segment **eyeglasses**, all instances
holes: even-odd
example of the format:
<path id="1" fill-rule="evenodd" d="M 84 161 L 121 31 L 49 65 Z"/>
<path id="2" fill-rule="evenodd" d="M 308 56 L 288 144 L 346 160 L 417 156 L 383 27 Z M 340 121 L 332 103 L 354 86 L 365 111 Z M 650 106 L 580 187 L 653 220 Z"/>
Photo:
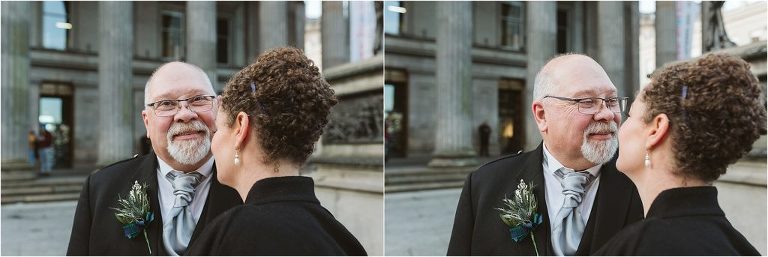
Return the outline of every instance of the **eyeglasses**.
<path id="1" fill-rule="evenodd" d="M 553 96 L 546 96 L 542 98 L 552 98 L 565 101 L 569 101 L 575 103 L 578 107 L 578 111 L 583 114 L 592 115 L 598 113 L 601 109 L 604 104 L 611 111 L 615 113 L 620 113 L 625 111 L 627 105 L 628 97 L 622 97 L 600 98 L 596 97 L 586 98 L 572 98 Z"/>
<path id="2" fill-rule="evenodd" d="M 173 116 L 178 113 L 181 108 L 180 102 L 185 101 L 187 102 L 187 107 L 189 110 L 197 113 L 209 111 L 212 109 L 214 102 L 216 96 L 208 95 L 198 95 L 186 99 L 176 100 L 162 100 L 147 104 L 148 107 L 152 107 L 157 117 L 162 117 Z"/>

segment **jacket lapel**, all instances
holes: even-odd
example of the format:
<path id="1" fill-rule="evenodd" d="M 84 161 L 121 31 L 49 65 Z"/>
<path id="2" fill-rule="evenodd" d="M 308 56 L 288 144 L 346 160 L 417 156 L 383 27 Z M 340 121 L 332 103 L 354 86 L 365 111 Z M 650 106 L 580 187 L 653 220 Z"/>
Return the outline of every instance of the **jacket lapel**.
<path id="1" fill-rule="evenodd" d="M 163 224 L 162 215 L 159 203 L 159 196 L 157 174 L 156 175 L 158 166 L 157 157 L 154 152 L 150 152 L 142 162 L 138 168 L 140 170 L 136 174 L 135 180 L 146 183 L 148 187 L 147 192 L 150 202 L 150 209 L 154 215 L 154 219 L 146 228 L 150 246 L 152 251 L 152 255 L 167 255 L 162 244 L 162 230 Z M 147 251 L 144 255 L 148 254 Z"/>
<path id="2" fill-rule="evenodd" d="M 538 207 L 537 212 L 543 216 L 543 223 L 534 229 L 534 235 L 536 239 L 536 244 L 540 255 L 552 255 L 553 251 L 551 247 L 550 228 L 550 219 L 548 216 L 548 210 L 546 201 L 545 186 L 542 163 L 543 157 L 543 141 L 527 161 L 523 164 L 526 169 L 523 174 L 523 180 L 527 183 L 533 182 L 534 186 L 534 192 L 537 202 Z"/>

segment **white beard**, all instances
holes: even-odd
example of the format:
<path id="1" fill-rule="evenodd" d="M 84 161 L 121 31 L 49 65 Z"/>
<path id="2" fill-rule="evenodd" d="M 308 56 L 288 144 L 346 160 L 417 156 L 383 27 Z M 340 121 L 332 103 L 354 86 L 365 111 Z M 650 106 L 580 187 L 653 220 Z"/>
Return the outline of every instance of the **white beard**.
<path id="1" fill-rule="evenodd" d="M 583 138 L 583 142 L 581 146 L 581 152 L 585 159 L 597 165 L 606 163 L 611 160 L 618 148 L 618 141 L 616 135 L 617 130 L 618 130 L 616 122 L 612 121 L 610 123 L 594 122 L 590 124 L 584 132 Z M 614 134 L 610 140 L 594 142 L 590 142 L 588 139 L 588 134 L 599 132 L 605 132 L 609 131 Z"/>
<path id="2" fill-rule="evenodd" d="M 169 129 L 167 136 L 167 140 L 168 144 L 167 149 L 172 158 L 182 164 L 191 165 L 199 162 L 210 152 L 211 140 L 211 133 L 209 128 L 204 125 L 201 121 L 197 120 L 188 123 L 182 123 L 174 122 Z M 174 141 L 172 140 L 173 136 L 183 133 L 188 131 L 204 131 L 205 135 L 202 139 L 194 140 L 186 140 Z"/>

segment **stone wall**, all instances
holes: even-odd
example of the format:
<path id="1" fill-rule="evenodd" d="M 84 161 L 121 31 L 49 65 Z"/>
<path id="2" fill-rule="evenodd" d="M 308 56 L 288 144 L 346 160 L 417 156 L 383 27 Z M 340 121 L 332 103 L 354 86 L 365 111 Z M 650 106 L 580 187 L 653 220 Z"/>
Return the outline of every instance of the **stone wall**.
<path id="1" fill-rule="evenodd" d="M 384 212 L 383 207 L 383 153 L 383 99 L 383 55 L 377 55 L 372 58 L 354 63 L 348 63 L 325 69 L 324 76 L 334 90 L 339 102 L 334 108 L 326 131 L 318 144 L 305 174 L 313 178 L 316 185 L 316 193 L 322 205 L 326 208 L 359 240 L 370 255 L 383 255 Z"/>

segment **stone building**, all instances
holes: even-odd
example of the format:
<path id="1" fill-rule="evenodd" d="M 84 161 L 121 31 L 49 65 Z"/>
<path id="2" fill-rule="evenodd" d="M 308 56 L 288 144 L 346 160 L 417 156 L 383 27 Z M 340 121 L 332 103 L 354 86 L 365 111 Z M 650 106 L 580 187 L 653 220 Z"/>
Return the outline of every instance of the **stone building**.
<path id="1" fill-rule="evenodd" d="M 304 2 L 90 2 L 48 1 L 43 2 L 2 2 L 3 47 L 2 106 L 3 110 L 2 135 L 2 163 L 4 169 L 13 167 L 13 163 L 23 163 L 26 158 L 27 146 L 25 136 L 28 130 L 36 128 L 39 121 L 57 129 L 64 127 L 56 147 L 58 167 L 85 164 L 107 164 L 130 157 L 141 150 L 139 141 L 146 133 L 140 115 L 143 105 L 144 85 L 153 71 L 165 61 L 182 60 L 202 67 L 209 75 L 217 91 L 221 89 L 229 76 L 252 61 L 261 51 L 274 47 L 288 45 L 304 48 Z"/>
<path id="2" fill-rule="evenodd" d="M 200 66 L 208 73 L 216 90 L 220 91 L 231 75 L 254 60 L 259 53 L 272 47 L 289 46 L 305 49 L 305 2 L 78 2 L 12 2 L 2 1 L 2 167 L 3 171 L 25 168 L 27 155 L 26 133 L 42 122 L 62 135 L 56 152 L 64 154 L 56 161 L 61 169 L 71 165 L 99 166 L 128 158 L 141 151 L 140 140 L 147 135 L 139 112 L 143 109 L 144 86 L 152 72 L 164 62 L 182 60 Z M 304 172 L 315 179 L 317 195 L 323 205 L 359 239 L 370 255 L 383 255 L 383 174 L 382 115 L 383 55 L 373 50 L 381 49 L 381 44 L 373 44 L 378 23 L 373 2 L 323 2 L 321 20 L 310 25 L 308 54 L 322 69 L 340 101 L 332 111 L 329 130 L 323 137 Z M 360 44 L 361 34 L 369 38 Z"/>
<path id="3" fill-rule="evenodd" d="M 560 53 L 583 53 L 592 57 L 602 65 L 617 88 L 620 96 L 626 96 L 639 89 L 638 59 L 639 13 L 637 2 L 408 2 L 386 1 L 385 54 L 385 110 L 397 115 L 396 129 L 391 131 L 393 143 L 390 153 L 392 157 L 431 157 L 431 166 L 452 166 L 473 165 L 472 160 L 479 148 L 478 126 L 486 121 L 491 127 L 490 154 L 497 155 L 533 149 L 540 143 L 540 136 L 530 112 L 533 81 L 537 71 L 551 58 Z"/>

